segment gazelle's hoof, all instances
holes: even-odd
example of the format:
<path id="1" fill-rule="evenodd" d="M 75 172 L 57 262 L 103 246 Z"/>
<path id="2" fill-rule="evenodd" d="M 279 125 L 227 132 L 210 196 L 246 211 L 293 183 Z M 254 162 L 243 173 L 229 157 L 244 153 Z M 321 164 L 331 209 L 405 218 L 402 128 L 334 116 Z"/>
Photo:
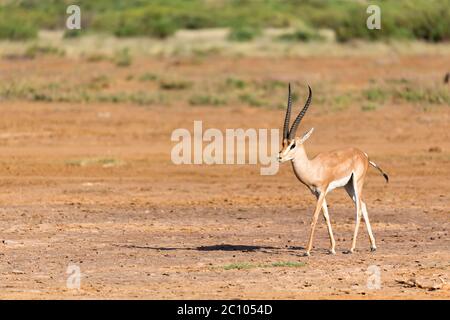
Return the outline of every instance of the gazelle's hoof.
<path id="1" fill-rule="evenodd" d="M 336 253 L 335 249 L 331 249 L 330 252 L 330 254 L 335 255 Z"/>
<path id="2" fill-rule="evenodd" d="M 371 252 L 374 252 L 378 249 L 375 247 L 371 247 L 370 251 L 371 249 Z"/>
<path id="3" fill-rule="evenodd" d="M 305 252 L 304 256 L 308 256 L 307 257 L 311 256 L 310 252 L 308 251 L 306 252 Z"/>
<path id="4" fill-rule="evenodd" d="M 349 249 L 349 250 L 342 252 L 345 254 L 350 254 L 354 253 L 354 249 Z"/>

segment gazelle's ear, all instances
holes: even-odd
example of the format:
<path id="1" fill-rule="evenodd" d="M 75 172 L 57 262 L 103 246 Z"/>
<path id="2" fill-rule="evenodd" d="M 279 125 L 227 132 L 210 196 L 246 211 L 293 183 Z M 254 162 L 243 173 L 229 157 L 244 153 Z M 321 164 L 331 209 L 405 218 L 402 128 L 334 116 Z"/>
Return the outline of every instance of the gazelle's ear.
<path id="1" fill-rule="evenodd" d="M 310 136 L 313 133 L 314 129 L 315 128 L 311 128 L 310 130 L 303 135 L 300 141 L 300 143 L 304 143 Z"/>

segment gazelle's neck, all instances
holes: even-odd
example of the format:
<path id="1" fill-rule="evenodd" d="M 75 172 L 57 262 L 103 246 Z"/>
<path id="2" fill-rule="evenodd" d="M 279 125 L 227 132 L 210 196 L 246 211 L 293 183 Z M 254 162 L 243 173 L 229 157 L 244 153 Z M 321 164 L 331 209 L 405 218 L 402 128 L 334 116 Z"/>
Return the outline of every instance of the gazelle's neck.
<path id="1" fill-rule="evenodd" d="M 298 165 L 303 166 L 307 165 L 309 162 L 308 155 L 307 157 L 306 151 L 303 144 L 302 144 L 298 146 L 293 160 L 292 161 L 293 163 Z"/>
<path id="2" fill-rule="evenodd" d="M 297 147 L 297 149 L 294 158 L 292 159 L 292 163 L 293 169 L 295 174 L 299 180 L 306 184 L 309 182 L 310 178 L 309 176 L 311 171 L 310 170 L 310 161 L 307 156 L 306 151 L 303 144 L 302 144 Z"/>

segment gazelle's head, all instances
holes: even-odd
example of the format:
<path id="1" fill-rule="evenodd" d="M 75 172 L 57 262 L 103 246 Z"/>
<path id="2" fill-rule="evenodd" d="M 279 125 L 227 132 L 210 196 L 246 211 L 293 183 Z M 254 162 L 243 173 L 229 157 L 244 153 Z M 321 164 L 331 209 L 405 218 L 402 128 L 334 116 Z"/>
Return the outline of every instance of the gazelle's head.
<path id="1" fill-rule="evenodd" d="M 311 129 L 307 132 L 300 138 L 295 136 L 298 127 L 309 106 L 311 102 L 312 96 L 312 90 L 308 85 L 309 91 L 309 95 L 307 100 L 303 108 L 294 121 L 289 131 L 289 127 L 292 101 L 291 92 L 291 87 L 289 83 L 288 102 L 286 114 L 284 123 L 283 132 L 283 137 L 282 148 L 278 156 L 278 161 L 283 162 L 288 161 L 294 159 L 295 154 L 298 149 L 310 136 L 315 128 Z"/>

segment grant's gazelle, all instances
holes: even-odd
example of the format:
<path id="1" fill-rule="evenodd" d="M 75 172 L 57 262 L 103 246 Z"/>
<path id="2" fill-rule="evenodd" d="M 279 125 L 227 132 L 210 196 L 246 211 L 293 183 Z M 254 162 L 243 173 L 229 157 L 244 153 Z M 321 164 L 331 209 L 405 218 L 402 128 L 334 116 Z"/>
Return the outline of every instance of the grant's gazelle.
<path id="1" fill-rule="evenodd" d="M 291 161 L 295 176 L 318 198 L 311 224 L 310 236 L 306 249 L 306 255 L 310 256 L 315 228 L 320 211 L 322 210 L 326 222 L 331 244 L 331 253 L 335 255 L 335 243 L 325 198 L 328 192 L 339 187 L 344 187 L 348 194 L 354 202 L 356 207 L 356 223 L 351 247 L 349 252 L 354 252 L 361 216 L 364 218 L 370 240 L 372 252 L 376 250 L 376 245 L 369 219 L 366 205 L 362 199 L 362 192 L 364 181 L 369 165 L 377 169 L 388 182 L 388 175 L 368 157 L 367 153 L 355 148 L 345 148 L 321 153 L 309 160 L 304 145 L 305 141 L 310 137 L 314 128 L 305 133 L 301 138 L 296 136 L 297 129 L 311 102 L 313 92 L 309 86 L 309 96 L 304 106 L 289 129 L 292 100 L 291 95 L 291 87 L 289 83 L 288 101 L 283 130 L 283 136 L 282 149 L 279 153 L 278 158 L 279 162 Z"/>

